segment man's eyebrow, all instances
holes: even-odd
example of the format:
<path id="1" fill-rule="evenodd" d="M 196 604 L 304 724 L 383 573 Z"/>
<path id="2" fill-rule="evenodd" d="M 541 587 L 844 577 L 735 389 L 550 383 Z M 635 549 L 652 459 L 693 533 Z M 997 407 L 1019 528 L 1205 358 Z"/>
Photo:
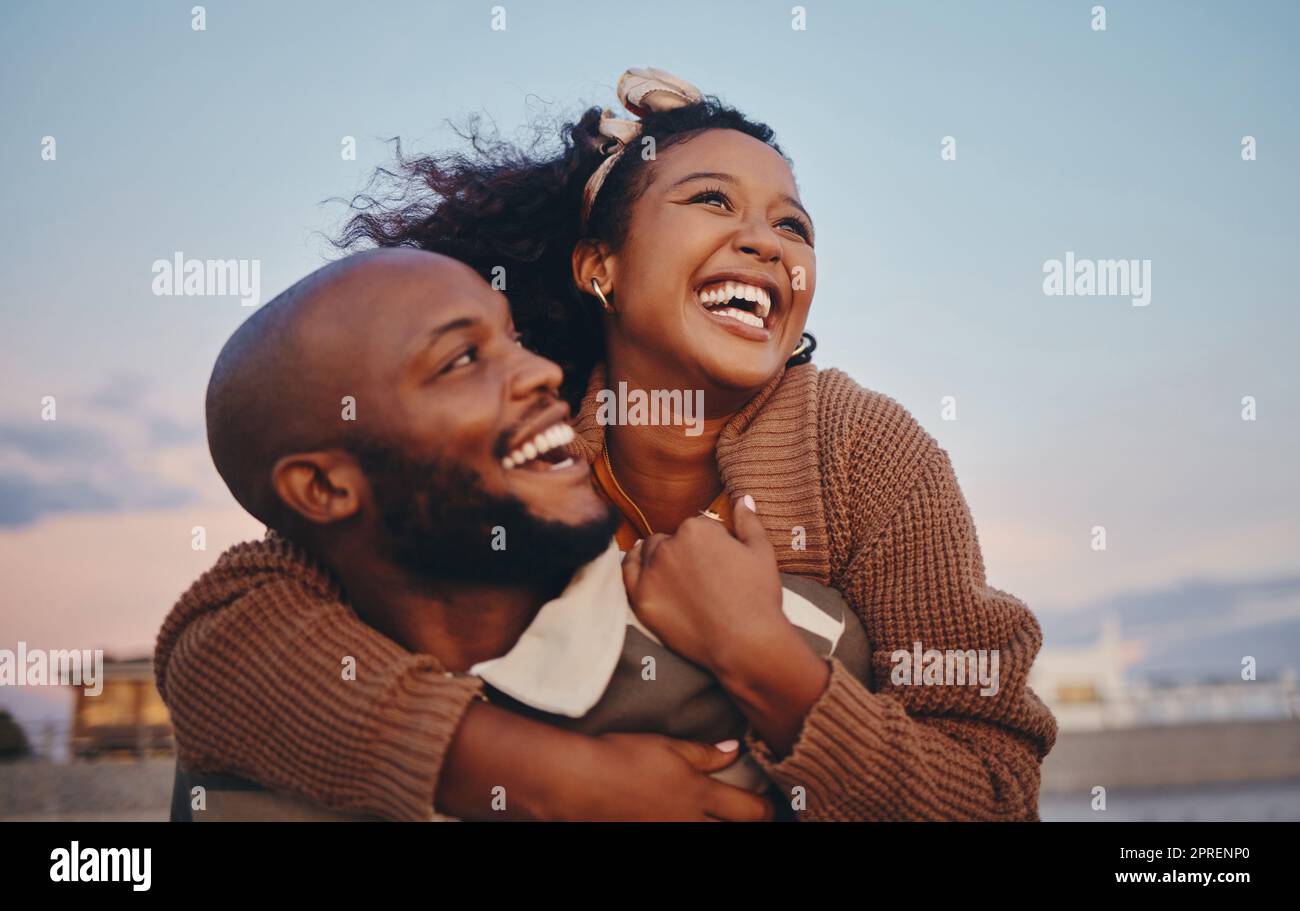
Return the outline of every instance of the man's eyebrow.
<path id="1" fill-rule="evenodd" d="M 418 351 L 423 352 L 439 340 L 444 334 L 460 329 L 469 328 L 482 322 L 478 317 L 462 316 L 453 319 L 434 328 L 427 333 L 419 344 Z"/>
<path id="2" fill-rule="evenodd" d="M 453 319 L 435 328 L 429 333 L 428 338 L 430 342 L 435 340 L 442 335 L 446 333 L 457 329 L 466 328 L 474 325 L 480 321 L 477 317 L 465 316 Z"/>
<path id="3" fill-rule="evenodd" d="M 734 185 L 739 182 L 733 176 L 722 172 L 694 172 L 676 181 L 669 189 L 674 189 L 693 180 L 704 179 L 709 179 L 721 181 Z M 787 194 L 781 197 L 781 201 L 798 209 L 811 222 L 812 218 L 804 206 L 795 198 Z"/>

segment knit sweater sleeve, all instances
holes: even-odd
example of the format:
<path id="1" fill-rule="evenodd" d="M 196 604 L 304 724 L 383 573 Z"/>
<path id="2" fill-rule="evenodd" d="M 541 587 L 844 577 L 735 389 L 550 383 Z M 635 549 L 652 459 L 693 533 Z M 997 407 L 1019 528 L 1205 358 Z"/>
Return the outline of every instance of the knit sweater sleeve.
<path id="1" fill-rule="evenodd" d="M 872 681 L 866 686 L 832 657 L 828 687 L 810 710 L 793 750 L 779 761 L 751 732 L 747 740 L 757 760 L 786 793 L 803 794 L 807 805 L 799 818 L 837 820 L 1037 820 L 1041 761 L 1056 740 L 1056 722 L 1048 709 L 1026 684 L 1029 668 L 1041 644 L 1040 625 L 1026 606 L 1011 595 L 988 586 L 974 524 L 948 456 L 901 407 L 881 395 L 892 428 L 884 435 L 869 425 L 856 440 L 845 440 L 844 470 L 829 473 L 832 537 L 840 540 L 831 582 L 862 617 L 872 649 Z M 990 671 L 996 654 L 996 693 L 976 680 L 947 682 L 940 677 L 894 675 L 901 652 L 913 657 L 918 642 L 920 650 L 985 650 Z"/>
<path id="2" fill-rule="evenodd" d="M 397 820 L 430 820 L 441 765 L 461 718 L 481 689 L 481 681 L 445 673 L 432 656 L 412 654 L 363 623 L 316 569 L 304 565 L 286 542 L 266 541 L 236 545 L 182 597 L 163 625 L 155 654 L 156 678 L 174 725 L 179 760 L 189 771 L 233 774 L 336 810 L 359 812 Z"/>

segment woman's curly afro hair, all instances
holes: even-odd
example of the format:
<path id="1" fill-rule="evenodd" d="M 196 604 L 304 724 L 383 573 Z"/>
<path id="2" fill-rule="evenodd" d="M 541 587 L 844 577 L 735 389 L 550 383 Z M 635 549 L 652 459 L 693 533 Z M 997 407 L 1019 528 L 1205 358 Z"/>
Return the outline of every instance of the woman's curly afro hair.
<path id="1" fill-rule="evenodd" d="M 558 363 L 565 371 L 561 395 L 577 410 L 592 367 L 605 356 L 598 305 L 593 296 L 579 292 L 572 280 L 571 255 L 577 241 L 596 238 L 617 252 L 626 240 L 631 205 L 647 187 L 650 163 L 631 147 L 610 170 L 583 232 L 579 213 L 587 180 L 604 159 L 597 130 L 602 110 L 593 106 L 576 122 L 559 127 L 534 125 L 535 138 L 527 148 L 488 136 L 477 117 L 455 132 L 470 146 L 464 151 L 407 158 L 396 140 L 396 166 L 377 170 L 367 190 L 350 200 L 351 215 L 335 245 L 345 249 L 367 246 L 411 246 L 454 257 L 470 265 L 487 280 L 504 275 L 515 322 L 530 349 Z M 716 97 L 705 96 L 700 103 L 644 116 L 642 136 L 653 136 L 656 152 L 710 129 L 733 129 L 764 142 L 780 153 L 771 129 L 720 103 Z M 559 150 L 546 142 L 558 132 Z"/>

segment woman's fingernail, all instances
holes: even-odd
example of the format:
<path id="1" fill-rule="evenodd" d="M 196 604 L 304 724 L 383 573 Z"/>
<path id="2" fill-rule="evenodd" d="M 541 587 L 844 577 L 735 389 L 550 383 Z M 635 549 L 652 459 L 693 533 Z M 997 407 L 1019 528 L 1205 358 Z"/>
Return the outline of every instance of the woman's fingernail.
<path id="1" fill-rule="evenodd" d="M 739 746 L 739 740 L 731 739 L 715 744 L 716 749 L 722 752 L 727 753 L 733 752 L 737 750 Z"/>
<path id="2" fill-rule="evenodd" d="M 756 506 L 752 496 L 746 494 L 743 498 L 744 504 L 753 512 L 757 512 Z"/>

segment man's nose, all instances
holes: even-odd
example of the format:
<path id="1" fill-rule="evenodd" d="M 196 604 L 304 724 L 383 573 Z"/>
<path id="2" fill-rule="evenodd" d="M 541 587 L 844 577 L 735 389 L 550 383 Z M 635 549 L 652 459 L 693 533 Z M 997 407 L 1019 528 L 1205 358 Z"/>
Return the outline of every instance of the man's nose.
<path id="1" fill-rule="evenodd" d="M 536 395 L 540 390 L 557 396 L 563 379 L 563 373 L 559 365 L 521 346 L 512 376 L 512 392 L 516 398 L 526 398 Z"/>

